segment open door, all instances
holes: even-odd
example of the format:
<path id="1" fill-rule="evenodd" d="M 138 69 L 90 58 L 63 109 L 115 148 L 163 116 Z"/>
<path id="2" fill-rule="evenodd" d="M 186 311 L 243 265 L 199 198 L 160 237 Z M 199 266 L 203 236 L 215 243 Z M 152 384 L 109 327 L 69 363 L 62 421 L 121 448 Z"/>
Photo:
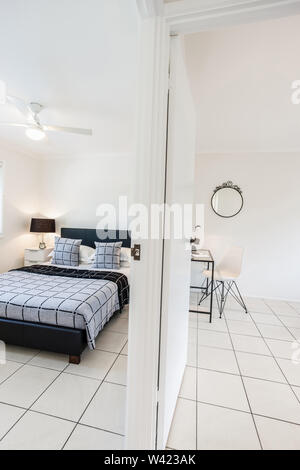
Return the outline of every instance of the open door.
<path id="1" fill-rule="evenodd" d="M 184 235 L 179 239 L 174 238 L 174 227 L 171 226 L 171 238 L 164 241 L 164 251 L 161 326 L 159 387 L 157 434 L 157 449 L 165 449 L 187 360 L 190 282 L 191 270 L 191 250 L 188 239 Z M 183 37 L 172 37 L 171 44 L 169 108 L 167 154 L 166 183 L 166 201 L 167 207 L 178 203 L 182 208 L 187 204 L 193 204 L 194 171 L 196 146 L 196 115 L 185 63 Z M 190 228 L 192 232 L 192 223 Z"/>

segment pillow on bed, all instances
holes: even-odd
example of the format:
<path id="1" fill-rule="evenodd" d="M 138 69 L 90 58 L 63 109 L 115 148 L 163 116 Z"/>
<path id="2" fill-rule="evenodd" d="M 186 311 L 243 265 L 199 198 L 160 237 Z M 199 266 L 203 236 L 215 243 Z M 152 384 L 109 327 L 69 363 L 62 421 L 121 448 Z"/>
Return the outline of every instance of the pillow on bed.
<path id="1" fill-rule="evenodd" d="M 131 261 L 131 249 L 129 248 L 122 247 L 121 250 L 120 263 L 121 267 L 130 267 Z"/>
<path id="2" fill-rule="evenodd" d="M 80 247 L 82 240 L 74 240 L 65 238 L 55 237 L 55 243 L 53 255 L 52 260 L 52 264 L 67 266 L 79 266 L 79 261 Z"/>
<path id="3" fill-rule="evenodd" d="M 81 245 L 80 248 L 80 263 L 85 264 L 92 264 L 94 260 L 96 250 L 93 248 L 83 245 Z"/>
<path id="4" fill-rule="evenodd" d="M 121 252 L 122 242 L 110 243 L 103 243 L 95 242 L 96 248 L 95 258 L 94 263 L 92 267 L 98 269 L 120 269 L 120 258 Z"/>
<path id="5" fill-rule="evenodd" d="M 83 245 L 81 245 L 80 248 L 80 264 L 92 264 L 95 258 L 95 254 L 96 250 L 93 248 Z M 48 258 L 52 258 L 54 254 L 54 251 L 52 251 L 48 256 Z M 121 257 L 121 264 L 122 262 L 122 255 Z"/>

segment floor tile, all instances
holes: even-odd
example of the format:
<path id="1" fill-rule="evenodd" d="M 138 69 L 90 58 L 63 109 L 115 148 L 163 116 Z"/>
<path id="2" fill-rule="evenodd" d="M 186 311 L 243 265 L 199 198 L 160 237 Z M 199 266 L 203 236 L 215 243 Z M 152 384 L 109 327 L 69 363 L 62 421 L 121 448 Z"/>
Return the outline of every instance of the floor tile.
<path id="1" fill-rule="evenodd" d="M 0 402 L 3 402 L 26 408 L 30 407 L 33 403 L 55 379 L 59 375 L 58 371 L 25 365 L 4 383 L 0 387 Z"/>
<path id="2" fill-rule="evenodd" d="M 104 329 L 97 338 L 96 343 L 96 349 L 98 349 L 104 351 L 115 353 L 120 353 L 120 352 L 125 345 L 127 341 L 127 335 L 125 334 L 107 331 L 108 330 Z"/>
<path id="3" fill-rule="evenodd" d="M 287 327 L 300 328 L 300 316 L 298 317 L 288 317 L 286 316 L 281 318 L 282 323 Z"/>
<path id="4" fill-rule="evenodd" d="M 82 425 L 78 425 L 68 441 L 64 449 L 67 450 L 123 450 L 124 444 L 124 437 L 111 433 L 92 428 L 87 427 Z"/>
<path id="5" fill-rule="evenodd" d="M 203 402 L 249 412 L 249 408 L 242 381 L 240 377 L 238 376 L 217 372 L 202 370 L 198 370 L 197 400 Z"/>
<path id="6" fill-rule="evenodd" d="M 247 352 L 251 353 L 264 355 L 271 356 L 271 354 L 263 339 L 262 338 L 249 336 L 237 335 L 232 334 L 231 337 L 234 347 L 235 351 Z"/>
<path id="7" fill-rule="evenodd" d="M 280 358 L 291 359 L 294 351 L 292 347 L 293 342 L 287 341 L 283 341 L 270 339 L 266 339 L 266 341 L 273 354 L 276 358 Z M 300 344 L 299 347 L 300 349 Z"/>
<path id="8" fill-rule="evenodd" d="M 188 345 L 187 364 L 189 366 L 196 367 L 197 365 L 197 344 L 195 343 L 189 343 Z"/>
<path id="9" fill-rule="evenodd" d="M 127 318 L 128 320 L 129 316 L 129 305 L 126 305 L 123 309 L 121 313 L 118 315 L 122 318 Z"/>
<path id="10" fill-rule="evenodd" d="M 81 424 L 86 424 L 101 429 L 123 435 L 125 434 L 126 392 L 126 388 L 123 386 L 104 382 L 95 396 L 81 420 Z"/>
<path id="11" fill-rule="evenodd" d="M 197 443 L 196 440 L 196 426 L 197 406 L 196 402 L 179 398 L 178 400 L 168 441 L 167 446 L 173 449 L 180 450 L 196 450 Z"/>
<path id="12" fill-rule="evenodd" d="M 25 410 L 13 406 L 2 404 L 0 402 L 0 439 L 2 438 L 18 420 L 25 412 Z"/>
<path id="13" fill-rule="evenodd" d="M 25 364 L 26 363 L 36 355 L 37 355 L 39 351 L 35 349 L 24 348 L 22 347 L 11 345 L 7 344 L 9 345 L 6 345 L 6 359 L 10 361 L 20 362 Z"/>
<path id="14" fill-rule="evenodd" d="M 227 325 L 225 320 L 223 319 L 217 318 L 213 318 L 213 319 L 212 323 L 209 323 L 209 321 L 208 317 L 201 315 L 199 315 L 198 324 L 198 329 L 205 330 L 213 331 L 226 332 L 227 334 L 228 330 Z"/>
<path id="15" fill-rule="evenodd" d="M 278 382 L 287 383 L 282 373 L 275 360 L 271 357 L 263 356 L 241 352 L 237 352 L 237 359 L 243 376 L 258 378 Z"/>
<path id="16" fill-rule="evenodd" d="M 272 314 L 252 313 L 251 312 L 251 316 L 255 323 L 259 323 L 271 325 L 275 325 L 282 326 L 282 324 L 280 320 L 274 315 Z"/>
<path id="17" fill-rule="evenodd" d="M 235 310 L 241 312 L 243 312 L 244 311 L 241 305 L 235 300 L 230 296 L 228 296 L 227 299 L 225 307 L 225 310 Z"/>
<path id="18" fill-rule="evenodd" d="M 0 443 L 0 450 L 60 450 L 64 444 L 64 443 L 74 428 L 74 424 L 66 421 L 43 415 L 32 412 L 27 412 L 5 437 Z"/>
<path id="19" fill-rule="evenodd" d="M 232 310 L 226 310 L 225 312 L 225 316 L 227 320 L 243 321 L 252 323 L 252 319 L 250 315 L 245 313 L 244 311 Z"/>
<path id="20" fill-rule="evenodd" d="M 263 380 L 248 378 L 244 378 L 244 381 L 247 393 L 253 413 L 295 423 L 300 423 L 300 406 L 289 385 L 265 381 Z"/>
<path id="21" fill-rule="evenodd" d="M 282 320 L 286 318 L 292 318 L 290 317 L 299 318 L 299 313 L 298 313 L 293 309 L 287 312 L 279 312 L 279 313 L 275 311 L 274 312 L 278 318 Z"/>
<path id="22" fill-rule="evenodd" d="M 198 318 L 198 314 L 193 312 L 190 312 L 189 315 L 189 327 L 192 328 L 196 328 L 197 330 Z M 191 309 L 193 309 L 192 306 Z"/>
<path id="23" fill-rule="evenodd" d="M 119 356 L 108 374 L 105 379 L 108 382 L 124 385 L 126 386 L 127 384 L 127 357 L 125 356 Z"/>
<path id="24" fill-rule="evenodd" d="M 258 325 L 257 325 L 261 333 L 264 338 L 283 340 L 293 340 L 293 337 L 287 329 L 283 326 L 276 326 L 260 324 Z"/>
<path id="25" fill-rule="evenodd" d="M 300 302 L 288 302 L 291 307 L 298 313 L 300 314 Z"/>
<path id="26" fill-rule="evenodd" d="M 90 351 L 88 348 L 82 355 L 81 359 L 81 363 L 79 365 L 71 364 L 66 368 L 65 372 L 68 373 L 82 376 L 95 379 L 100 380 L 104 379 L 117 357 L 117 354 L 98 350 Z"/>
<path id="27" fill-rule="evenodd" d="M 266 300 L 265 302 L 271 309 L 275 314 L 284 315 L 289 315 L 289 314 L 293 315 L 295 312 L 295 311 L 287 302 L 274 300 Z"/>
<path id="28" fill-rule="evenodd" d="M 272 313 L 272 312 L 269 306 L 261 299 L 257 298 L 253 298 L 245 297 L 244 300 L 249 311 L 253 312 Z M 235 303 L 231 304 L 234 305 L 234 304 Z"/>
<path id="29" fill-rule="evenodd" d="M 10 362 L 6 362 L 6 364 L 0 364 L 0 384 L 10 377 L 13 374 L 19 369 L 22 367 L 23 367 L 22 364 L 8 361 Z"/>
<path id="30" fill-rule="evenodd" d="M 287 380 L 291 385 L 298 386 L 300 387 L 300 362 L 297 363 L 287 359 L 277 359 L 279 365 L 287 379 Z"/>
<path id="31" fill-rule="evenodd" d="M 194 328 L 189 328 L 188 335 L 188 341 L 191 343 L 197 344 L 198 338 L 198 330 Z"/>
<path id="32" fill-rule="evenodd" d="M 72 375 L 63 373 L 49 388 L 33 406 L 33 410 L 41 412 L 62 418 L 74 421 L 78 421 L 89 402 L 92 398 L 100 384 L 97 380 Z"/>
<path id="33" fill-rule="evenodd" d="M 198 424 L 197 429 L 198 433 L 197 440 L 197 446 L 198 450 L 256 450 L 260 449 L 260 445 L 252 418 L 250 414 L 204 404 L 198 403 L 197 420 Z"/>
<path id="34" fill-rule="evenodd" d="M 239 374 L 239 372 L 234 353 L 233 351 L 199 346 L 198 349 L 198 367 L 212 370 L 219 371 L 236 374 Z"/>
<path id="35" fill-rule="evenodd" d="M 233 350 L 232 345 L 229 334 L 227 333 L 211 331 L 203 330 L 198 330 L 198 344 L 202 346 L 207 346 Z"/>
<path id="36" fill-rule="evenodd" d="M 292 388 L 296 395 L 298 399 L 298 400 L 300 404 L 300 387 L 293 386 Z"/>
<path id="37" fill-rule="evenodd" d="M 255 420 L 258 431 L 262 444 L 264 450 L 300 450 L 300 426 L 268 418 L 260 417 L 255 415 Z"/>
<path id="38" fill-rule="evenodd" d="M 69 360 L 68 356 L 62 354 L 58 354 L 49 352 L 43 352 L 45 351 L 41 352 L 32 359 L 31 358 L 30 362 L 27 364 L 36 366 L 43 367 L 56 370 L 61 371 L 68 365 L 69 361 Z"/>
<path id="39" fill-rule="evenodd" d="M 182 384 L 181 389 L 179 395 L 179 397 L 196 401 L 197 373 L 197 369 L 192 367 L 186 367 Z"/>
<path id="40" fill-rule="evenodd" d="M 128 356 L 128 342 L 127 342 L 123 349 L 121 351 L 121 355 L 125 355 Z"/>
<path id="41" fill-rule="evenodd" d="M 128 319 L 118 318 L 113 318 L 112 319 L 105 327 L 104 331 L 115 332 L 123 334 L 128 334 Z"/>
<path id="42" fill-rule="evenodd" d="M 254 323 L 239 321 L 230 320 L 227 322 L 230 333 L 234 334 L 238 334 L 245 335 L 260 337 L 260 334 L 256 327 Z"/>
<path id="43" fill-rule="evenodd" d="M 288 327 L 290 328 L 288 328 L 291 334 L 292 336 L 293 334 L 294 339 L 298 340 L 299 344 L 300 342 L 300 328 Z"/>

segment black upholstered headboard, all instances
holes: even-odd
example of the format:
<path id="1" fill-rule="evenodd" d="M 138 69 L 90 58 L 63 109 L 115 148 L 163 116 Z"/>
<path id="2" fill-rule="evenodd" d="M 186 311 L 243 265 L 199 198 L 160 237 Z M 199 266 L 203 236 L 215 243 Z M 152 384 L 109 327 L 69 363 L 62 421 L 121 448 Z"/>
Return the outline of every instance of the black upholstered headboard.
<path id="1" fill-rule="evenodd" d="M 130 232 L 124 231 L 116 231 L 108 230 L 108 231 L 92 229 L 61 228 L 61 236 L 64 238 L 77 239 L 81 239 L 83 245 L 95 248 L 95 242 L 115 242 L 122 241 L 123 243 L 122 247 L 131 248 L 131 239 Z M 105 234 L 106 238 L 99 238 L 99 234 Z"/>

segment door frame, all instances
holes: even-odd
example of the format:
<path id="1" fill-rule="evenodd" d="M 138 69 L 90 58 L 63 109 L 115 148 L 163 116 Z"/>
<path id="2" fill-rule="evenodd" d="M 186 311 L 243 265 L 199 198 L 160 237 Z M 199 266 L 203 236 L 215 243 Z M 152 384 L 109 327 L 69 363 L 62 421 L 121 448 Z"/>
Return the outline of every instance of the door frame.
<path id="1" fill-rule="evenodd" d="M 149 207 L 151 203 L 163 204 L 166 179 L 166 140 L 167 118 L 167 100 L 169 85 L 170 35 L 204 31 L 232 25 L 252 22 L 300 13 L 300 0 L 220 0 L 191 0 L 182 0 L 166 4 L 161 0 L 136 0 L 139 19 L 139 32 L 140 52 L 137 124 L 136 173 L 135 200 Z M 162 240 L 132 240 L 141 244 L 142 261 L 132 263 L 131 284 L 131 296 L 129 322 L 129 340 L 125 444 L 125 449 L 152 450 L 156 449 L 157 419 L 157 409 L 159 401 L 158 381 L 159 375 L 162 296 L 163 244 Z"/>

